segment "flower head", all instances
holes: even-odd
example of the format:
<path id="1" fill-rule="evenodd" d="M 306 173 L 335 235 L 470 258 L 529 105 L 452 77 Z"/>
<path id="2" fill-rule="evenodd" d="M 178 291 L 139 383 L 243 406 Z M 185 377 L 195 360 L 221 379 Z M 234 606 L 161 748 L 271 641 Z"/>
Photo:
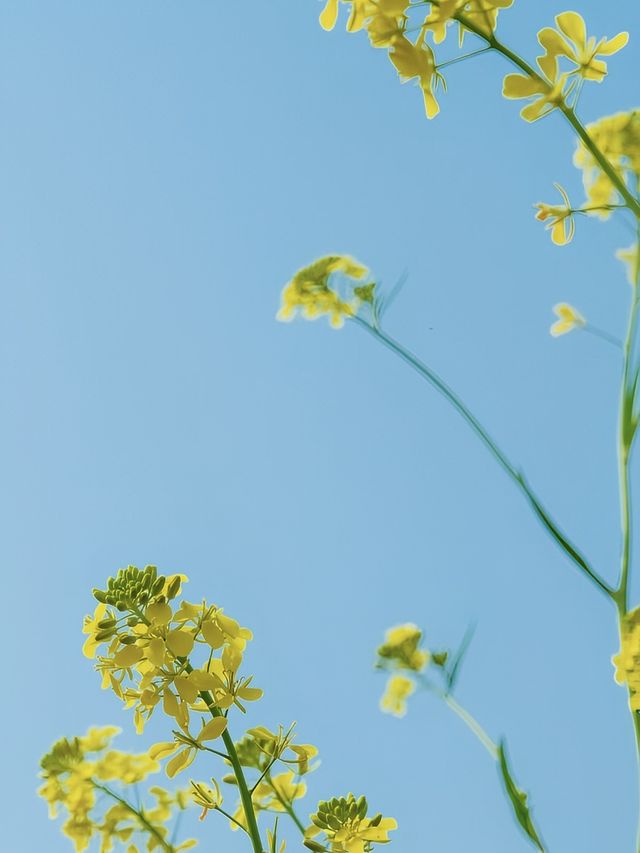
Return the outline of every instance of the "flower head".
<path id="1" fill-rule="evenodd" d="M 323 832 L 331 846 L 332 853 L 364 853 L 371 850 L 374 843 L 386 843 L 390 841 L 388 832 L 397 828 L 397 822 L 392 818 L 385 818 L 379 813 L 371 818 L 367 817 L 368 805 L 365 797 L 356 798 L 350 792 L 346 797 L 334 798 L 328 801 L 321 801 L 315 814 L 311 815 L 312 826 L 305 835 L 305 846 L 313 850 L 324 849 L 310 839 Z"/>
<path id="2" fill-rule="evenodd" d="M 549 27 L 542 29 L 538 34 L 538 39 L 546 54 L 538 58 L 539 66 L 549 80 L 556 80 L 558 73 L 558 59 L 564 57 L 576 67 L 569 72 L 570 75 L 577 75 L 583 79 L 601 82 L 607 74 L 607 63 L 597 57 L 614 55 L 628 43 L 628 32 L 621 32 L 611 39 L 602 38 L 598 40 L 593 36 L 587 37 L 585 20 L 576 12 L 568 11 L 555 16 L 557 29 Z"/>
<path id="3" fill-rule="evenodd" d="M 392 714 L 397 717 L 401 717 L 405 715 L 407 711 L 407 698 L 412 695 L 415 690 L 415 684 L 413 680 L 403 675 L 392 675 L 388 680 L 385 691 L 380 701 L 380 707 L 383 712 Z"/>
<path id="4" fill-rule="evenodd" d="M 419 648 L 423 635 L 422 630 L 412 623 L 407 623 L 387 629 L 385 636 L 385 642 L 377 649 L 377 654 L 382 664 L 392 663 L 394 667 L 420 672 L 426 667 L 430 658 L 429 651 Z"/>
<path id="5" fill-rule="evenodd" d="M 640 607 L 626 614 L 623 620 L 621 634 L 621 644 L 619 653 L 611 659 L 615 669 L 615 679 L 618 684 L 627 685 L 630 695 L 630 701 L 631 709 L 635 712 L 640 711 Z"/>
<path id="6" fill-rule="evenodd" d="M 281 306 L 276 318 L 282 321 L 291 321 L 299 311 L 305 319 L 314 319 L 323 315 L 329 315 L 331 326 L 339 329 L 347 318 L 354 317 L 362 300 L 354 292 L 355 282 L 361 282 L 368 274 L 367 268 L 348 256 L 331 255 L 321 258 L 310 265 L 299 270 L 283 290 Z M 352 292 L 347 299 L 340 296 L 334 274 L 342 274 Z"/>
<path id="7" fill-rule="evenodd" d="M 575 227 L 573 215 L 573 211 L 570 201 L 566 192 L 559 184 L 554 184 L 561 195 L 563 200 L 563 205 L 551 205 L 544 203 L 538 203 L 534 206 L 537 208 L 536 220 L 546 222 L 546 226 L 551 232 L 551 238 L 554 244 L 559 245 L 565 245 L 571 241 L 575 232 Z"/>
<path id="8" fill-rule="evenodd" d="M 558 318 L 550 328 L 550 333 L 554 338 L 568 333 L 574 329 L 583 327 L 587 324 L 585 318 L 572 306 L 567 303 L 559 303 L 552 308 Z"/>

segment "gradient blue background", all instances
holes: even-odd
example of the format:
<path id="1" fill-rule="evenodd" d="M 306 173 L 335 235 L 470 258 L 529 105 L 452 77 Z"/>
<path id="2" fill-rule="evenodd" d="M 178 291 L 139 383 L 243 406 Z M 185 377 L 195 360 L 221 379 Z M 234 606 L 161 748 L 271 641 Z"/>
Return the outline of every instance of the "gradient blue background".
<path id="1" fill-rule="evenodd" d="M 351 252 L 391 285 L 406 268 L 411 280 L 387 319 L 389 329 L 446 376 L 493 432 L 604 575 L 615 578 L 618 549 L 615 431 L 620 360 L 617 350 L 582 333 L 555 341 L 548 336 L 552 304 L 566 299 L 611 333 L 622 335 L 629 289 L 614 251 L 633 239 L 623 222 L 580 221 L 574 244 L 559 250 L 532 216 L 532 202 L 555 199 L 554 179 L 582 198 L 570 131 L 556 116 L 530 127 L 499 94 L 506 65 L 492 56 L 450 68 L 440 118 L 426 122 L 418 89 L 400 85 L 383 52 L 370 50 L 365 37 L 320 31 L 316 2 L 3 0 L 0 12 L 0 281 L 3 616 L 3 849 L 17 853 L 71 850 L 34 795 L 38 758 L 55 738 L 110 721 L 125 727 L 120 744 L 139 750 L 167 733 L 161 719 L 137 740 L 123 711 L 80 654 L 82 617 L 92 606 L 89 589 L 128 562 L 188 573 L 190 598 L 208 597 L 255 630 L 248 665 L 267 694 L 248 720 L 272 725 L 298 720 L 301 738 L 319 744 L 323 761 L 301 810 L 308 815 L 319 798 L 352 790 L 400 821 L 393 848 L 400 851 L 511 853 L 527 849 L 500 794 L 495 768 L 461 723 L 428 695 L 416 696 L 404 721 L 379 714 L 382 677 L 372 671 L 373 650 L 389 624 L 416 620 L 433 646 L 455 645 L 471 620 L 478 625 L 458 694 L 495 737 L 507 734 L 518 778 L 532 794 L 537 819 L 552 852 L 632 851 L 637 794 L 632 739 L 623 690 L 614 684 L 610 657 L 617 647 L 612 611 L 545 536 L 519 495 L 457 416 L 408 369 L 354 327 L 336 333 L 324 323 L 275 323 L 280 288 L 297 268 L 325 252 Z M 635 35 L 604 85 L 587 87 L 581 107 L 585 120 L 637 105 L 639 14 L 634 0 L 607 3 L 575 3 L 597 35 L 630 29 Z M 500 19 L 503 38 L 533 57 L 536 31 L 565 7 L 543 0 L 519 3 Z M 245 841 L 214 816 L 201 826 L 202 850 L 246 850 Z"/>

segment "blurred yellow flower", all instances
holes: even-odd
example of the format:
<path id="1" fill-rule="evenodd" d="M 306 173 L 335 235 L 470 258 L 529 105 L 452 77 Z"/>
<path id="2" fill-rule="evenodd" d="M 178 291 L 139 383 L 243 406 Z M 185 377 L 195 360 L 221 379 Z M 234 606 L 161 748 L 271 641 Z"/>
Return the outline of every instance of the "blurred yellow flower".
<path id="1" fill-rule="evenodd" d="M 554 322 L 550 328 L 550 333 L 554 338 L 568 333 L 574 329 L 583 327 L 587 324 L 585 318 L 572 306 L 567 303 L 559 303 L 553 307 L 553 312 L 557 315 L 558 320 Z"/>
<path id="2" fill-rule="evenodd" d="M 621 632 L 621 645 L 619 653 L 611 659 L 615 669 L 615 679 L 618 684 L 627 685 L 630 693 L 630 707 L 635 712 L 640 711 L 640 607 L 626 614 L 623 621 Z"/>
<path id="3" fill-rule="evenodd" d="M 397 717 L 401 717 L 405 715 L 407 711 L 407 699 L 415 690 L 415 685 L 412 679 L 402 675 L 392 675 L 388 680 L 385 691 L 380 701 L 381 710 L 386 713 L 389 713 Z"/>
<path id="4" fill-rule="evenodd" d="M 336 328 L 343 326 L 345 318 L 355 316 L 360 300 L 355 296 L 348 301 L 342 298 L 338 292 L 332 285 L 332 276 L 336 273 L 341 273 L 348 279 L 361 280 L 367 276 L 368 272 L 367 268 L 348 256 L 331 255 L 323 257 L 306 267 L 300 269 L 282 291 L 281 306 L 277 316 L 278 320 L 287 322 L 292 320 L 299 311 L 305 319 L 314 319 L 325 314 L 329 315 L 331 325 Z"/>
<path id="5" fill-rule="evenodd" d="M 403 669 L 407 669 L 418 672 L 422 671 L 428 663 L 430 658 L 429 652 L 419 648 L 423 635 L 421 629 L 411 622 L 388 629 L 385 634 L 385 642 L 377 649 L 377 654 L 383 663 L 391 662 L 394 666 Z"/>

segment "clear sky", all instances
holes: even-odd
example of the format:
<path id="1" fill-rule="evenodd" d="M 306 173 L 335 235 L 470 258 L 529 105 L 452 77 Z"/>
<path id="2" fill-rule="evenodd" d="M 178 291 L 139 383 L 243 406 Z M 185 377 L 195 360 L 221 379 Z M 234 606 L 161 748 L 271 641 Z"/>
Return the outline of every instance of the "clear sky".
<path id="1" fill-rule="evenodd" d="M 168 733 L 159 723 L 137 740 L 130 719 L 81 655 L 81 619 L 92 606 L 90 589 L 128 562 L 188 573 L 190 598 L 209 597 L 255 631 L 247 664 L 267 693 L 248 720 L 272 726 L 297 719 L 301 738 L 319 745 L 322 761 L 302 810 L 307 815 L 321 798 L 353 790 L 400 823 L 392 848 L 407 853 L 514 853 L 527 850 L 502 798 L 494 766 L 459 721 L 427 695 L 416 696 L 403 721 L 381 715 L 377 703 L 384 682 L 372 669 L 373 651 L 387 625 L 415 620 L 433 646 L 454 645 L 472 620 L 478 626 L 458 694 L 493 736 L 507 735 L 517 778 L 531 793 L 538 822 L 552 852 L 589 853 L 632 850 L 636 788 L 632 738 L 623 689 L 614 684 L 610 657 L 617 645 L 612 611 L 545 536 L 521 498 L 459 418 L 410 371 L 355 327 L 332 331 L 325 322 L 282 325 L 274 321 L 281 287 L 297 268 L 326 252 L 351 252 L 389 284 L 407 270 L 410 281 L 388 317 L 388 328 L 444 375 L 472 406 L 604 575 L 614 579 L 619 546 L 614 444 L 620 354 L 612 347 L 580 332 L 555 341 L 548 336 L 552 304 L 565 299 L 614 335 L 622 335 L 629 292 L 615 249 L 632 242 L 623 222 L 580 221 L 574 244 L 557 249 L 533 216 L 533 202 L 555 200 L 554 180 L 581 199 L 570 130 L 556 117 L 528 126 L 499 94 L 506 66 L 491 56 L 450 68 L 440 117 L 426 121 L 418 89 L 400 83 L 386 58 L 360 36 L 321 32 L 315 0 L 221 3 L 210 0 L 4 0 L 0 12 L 0 197 L 2 533 L 5 669 L 3 715 L 3 849 L 16 853 L 71 850 L 35 795 L 38 758 L 54 739 L 111 721 L 124 727 L 120 745 L 140 750 Z M 637 106 L 640 17 L 635 0 L 575 3 L 597 36 L 632 30 L 630 47 L 611 60 L 609 80 L 584 90 L 583 119 Z M 550 0 L 521 0 L 500 19 L 503 38 L 533 58 L 536 31 L 566 7 Z M 247 845 L 213 814 L 201 828 L 202 850 L 241 851 Z"/>

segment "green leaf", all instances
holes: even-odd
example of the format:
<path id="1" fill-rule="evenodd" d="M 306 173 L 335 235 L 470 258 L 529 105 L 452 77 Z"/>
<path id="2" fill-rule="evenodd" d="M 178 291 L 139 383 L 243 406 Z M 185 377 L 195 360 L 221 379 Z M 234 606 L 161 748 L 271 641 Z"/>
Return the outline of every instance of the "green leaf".
<path id="1" fill-rule="evenodd" d="M 506 744 L 503 739 L 498 746 L 498 764 L 506 793 L 511 803 L 514 815 L 523 830 L 539 851 L 544 853 L 545 849 L 538 833 L 533 823 L 532 817 L 527 803 L 528 795 L 518 788 L 513 778 L 506 754 Z"/>

